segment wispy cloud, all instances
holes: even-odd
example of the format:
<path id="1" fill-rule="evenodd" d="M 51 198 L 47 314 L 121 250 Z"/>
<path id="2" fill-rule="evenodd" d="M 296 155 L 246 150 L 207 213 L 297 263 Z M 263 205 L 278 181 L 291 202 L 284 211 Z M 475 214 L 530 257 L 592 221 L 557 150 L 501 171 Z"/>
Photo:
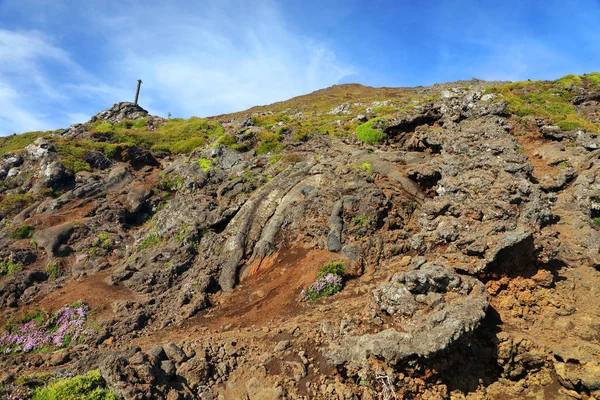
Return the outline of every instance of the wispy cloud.
<path id="1" fill-rule="evenodd" d="M 234 111 L 291 97 L 337 83 L 354 72 L 353 68 L 340 62 L 332 49 L 312 38 L 294 33 L 286 25 L 277 8 L 269 2 L 209 2 L 186 13 L 179 12 L 163 2 L 152 2 L 142 11 L 126 12 L 118 18 L 119 23 L 106 24 L 113 30 L 112 48 L 124 62 L 115 65 L 120 75 L 132 83 L 139 77 L 144 80 L 142 102 L 163 115 L 169 111 L 186 116 L 193 114 L 204 116 Z"/>
<path id="2" fill-rule="evenodd" d="M 43 114 L 41 105 L 45 101 L 59 101 L 63 95 L 53 87 L 53 83 L 44 70 L 44 65 L 56 64 L 68 67 L 70 63 L 69 58 L 66 53 L 49 42 L 38 32 L 13 32 L 0 29 L 0 84 L 0 120 L 1 124 L 0 133 L 19 132 L 23 130 L 44 129 L 50 121 Z"/>
<path id="3" fill-rule="evenodd" d="M 51 5 L 35 0 L 23 0 L 34 11 L 30 18 L 40 21 L 41 31 L 18 32 L 0 29 L 0 66 L 1 100 L 11 99 L 11 106 L 0 109 L 0 135 L 15 131 L 54 128 L 76 122 L 72 118 L 99 111 L 115 102 L 132 99 L 136 80 L 140 78 L 144 81 L 140 103 L 154 114 L 187 117 L 193 115 L 206 116 L 245 109 L 254 105 L 271 103 L 337 83 L 354 72 L 353 67 L 341 62 L 331 48 L 314 38 L 294 32 L 286 23 L 278 7 L 273 2 L 227 1 L 180 2 L 177 6 L 169 2 L 149 0 L 142 6 L 136 2 L 109 3 L 94 1 L 71 5 L 68 16 L 77 15 L 78 24 L 94 34 L 77 47 L 94 47 L 94 52 L 80 51 L 66 40 L 75 35 L 85 38 L 85 32 L 66 24 L 66 18 L 48 9 Z M 13 12 L 21 5 L 10 0 Z M 55 38 L 50 32 L 60 32 L 62 36 Z M 11 9 L 11 5 L 4 4 L 4 9 Z M 48 15 L 54 15 L 54 22 Z"/>

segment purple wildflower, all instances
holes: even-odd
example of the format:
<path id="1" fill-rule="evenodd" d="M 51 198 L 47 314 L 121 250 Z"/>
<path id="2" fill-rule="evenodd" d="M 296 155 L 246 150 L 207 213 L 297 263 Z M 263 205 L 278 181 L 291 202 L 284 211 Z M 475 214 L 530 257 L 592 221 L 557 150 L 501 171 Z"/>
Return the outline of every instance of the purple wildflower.
<path id="1" fill-rule="evenodd" d="M 342 277 L 332 273 L 329 274 L 319 279 L 310 285 L 307 290 L 303 290 L 300 295 L 301 299 L 306 300 L 313 300 L 319 297 L 327 295 L 331 295 L 341 290 L 342 286 Z"/>
<path id="2" fill-rule="evenodd" d="M 76 340 L 90 332 L 84 329 L 84 325 L 87 319 L 88 307 L 82 304 L 78 306 L 65 306 L 56 313 L 53 318 L 45 322 L 38 322 L 34 320 L 29 321 L 18 328 L 15 333 L 5 332 L 0 335 L 0 348 L 5 348 L 3 353 L 8 354 L 19 352 L 29 352 L 41 349 L 46 346 L 64 347 L 65 343 L 65 339 Z"/>

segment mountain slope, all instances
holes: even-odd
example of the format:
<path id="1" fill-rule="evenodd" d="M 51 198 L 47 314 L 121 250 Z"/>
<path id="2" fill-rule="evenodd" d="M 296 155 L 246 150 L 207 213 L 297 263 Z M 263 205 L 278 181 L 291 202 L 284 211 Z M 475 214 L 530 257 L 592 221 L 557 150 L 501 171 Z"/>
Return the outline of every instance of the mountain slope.
<path id="1" fill-rule="evenodd" d="M 90 382 L 90 388 L 125 398 L 392 398 L 525 398 L 598 397 L 600 364 L 595 321 L 599 310 L 600 168 L 600 73 L 546 81 L 509 83 L 472 80 L 420 88 L 371 88 L 358 85 L 339 85 L 275 104 L 206 119 L 162 119 L 130 103 L 118 103 L 84 123 L 64 130 L 16 135 L 1 140 L 0 320 L 6 332 L 0 334 L 0 381 L 6 394 L 41 389 L 50 379 L 71 388 L 71 375 Z"/>

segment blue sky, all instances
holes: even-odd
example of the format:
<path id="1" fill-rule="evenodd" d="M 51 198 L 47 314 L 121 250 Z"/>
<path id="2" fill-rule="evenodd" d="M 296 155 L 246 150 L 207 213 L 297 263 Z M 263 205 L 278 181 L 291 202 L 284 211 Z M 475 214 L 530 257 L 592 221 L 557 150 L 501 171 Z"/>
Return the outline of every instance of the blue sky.
<path id="1" fill-rule="evenodd" d="M 490 80 L 553 79 L 569 73 L 600 71 L 600 0 L 544 1 L 441 0 L 437 1 L 379 0 L 364 1 L 292 0 L 269 1 L 257 0 L 114 1 L 106 0 L 0 0 L 0 135 L 33 130 L 50 130 L 89 120 L 90 116 L 119 101 L 133 100 L 137 78 L 144 80 L 139 103 L 153 114 L 165 116 L 170 112 L 175 117 L 206 116 L 242 110 L 255 105 L 271 103 L 335 84 L 354 82 L 374 86 L 415 86 L 475 77 Z"/>

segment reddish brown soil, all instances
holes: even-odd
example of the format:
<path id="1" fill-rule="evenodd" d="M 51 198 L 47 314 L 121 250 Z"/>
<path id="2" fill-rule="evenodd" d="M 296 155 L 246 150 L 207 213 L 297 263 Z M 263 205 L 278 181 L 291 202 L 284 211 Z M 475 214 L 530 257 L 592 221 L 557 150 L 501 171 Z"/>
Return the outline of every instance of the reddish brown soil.
<path id="1" fill-rule="evenodd" d="M 88 305 L 96 314 L 96 319 L 103 319 L 109 316 L 112 311 L 111 306 L 113 302 L 121 300 L 138 300 L 138 295 L 121 286 L 114 286 L 105 282 L 105 278 L 109 276 L 112 271 L 106 270 L 88 278 L 72 282 L 48 295 L 38 305 L 47 310 L 56 310 L 67 304 L 81 300 Z"/>

